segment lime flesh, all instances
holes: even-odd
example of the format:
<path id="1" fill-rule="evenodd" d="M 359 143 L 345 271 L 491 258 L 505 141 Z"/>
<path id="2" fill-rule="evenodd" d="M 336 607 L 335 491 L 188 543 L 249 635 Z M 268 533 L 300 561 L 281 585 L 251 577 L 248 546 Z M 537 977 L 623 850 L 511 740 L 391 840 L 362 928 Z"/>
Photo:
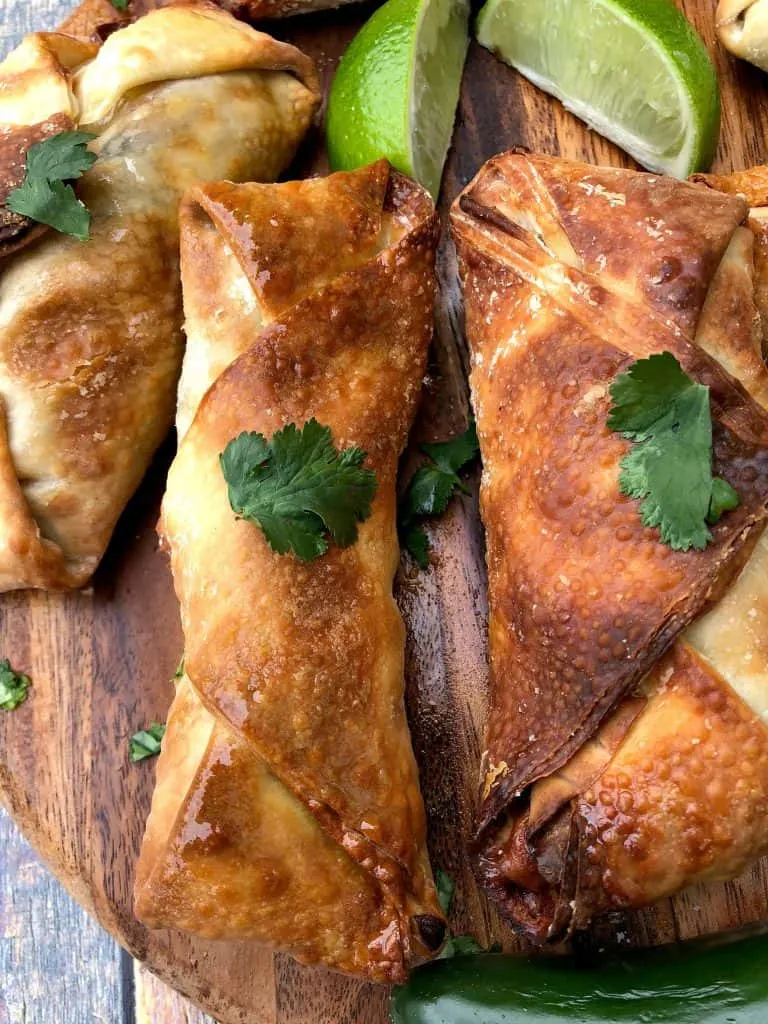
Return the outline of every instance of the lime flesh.
<path id="1" fill-rule="evenodd" d="M 326 120 L 326 133 L 330 164 L 333 169 L 354 169 L 385 156 L 398 169 L 418 179 L 436 198 L 452 132 L 468 41 L 469 0 L 388 0 L 361 29 L 342 59 L 331 87 Z"/>
<path id="2" fill-rule="evenodd" d="M 719 91 L 715 70 L 700 38 L 671 0 L 488 0 L 477 19 L 477 40 L 540 87 L 560 100 L 564 106 L 633 156 L 645 168 L 683 178 L 710 165 L 717 143 L 720 119 Z"/>

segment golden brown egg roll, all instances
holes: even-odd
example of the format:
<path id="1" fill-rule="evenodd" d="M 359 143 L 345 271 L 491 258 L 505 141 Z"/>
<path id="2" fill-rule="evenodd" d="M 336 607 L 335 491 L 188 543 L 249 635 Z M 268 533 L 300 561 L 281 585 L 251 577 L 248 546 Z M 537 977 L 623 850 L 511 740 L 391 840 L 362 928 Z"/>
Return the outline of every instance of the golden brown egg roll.
<path id="1" fill-rule="evenodd" d="M 754 300 L 756 305 L 755 336 L 760 339 L 760 352 L 764 359 L 768 355 L 768 167 L 763 165 L 727 175 L 695 174 L 692 180 L 722 192 L 739 196 L 749 205 L 748 225 L 753 237 L 752 265 L 754 284 Z M 751 352 L 744 356 L 752 362 Z M 741 374 L 733 372 L 741 379 Z M 761 404 L 766 405 L 761 396 Z"/>
<path id="2" fill-rule="evenodd" d="M 723 46 L 734 55 L 750 62 L 764 70 L 768 70 L 768 4 L 763 0 L 719 0 L 715 15 L 715 23 L 718 39 Z"/>
<path id="3" fill-rule="evenodd" d="M 197 181 L 221 178 L 273 180 L 291 160 L 320 100 L 313 62 L 294 49 L 252 29 L 211 6 L 200 4 L 158 11 L 113 34 L 100 48 L 60 34 L 31 35 L 0 66 L 0 139 L 4 138 L 6 182 L 17 185 L 28 145 L 69 126 L 96 134 L 90 145 L 98 160 L 77 183 L 77 194 L 91 213 L 90 237 L 86 242 L 49 230 L 6 224 L 11 239 L 0 272 L 0 591 L 24 587 L 67 588 L 85 584 L 100 561 L 119 516 L 172 422 L 182 352 L 180 279 L 178 265 L 178 201 L 186 188 Z"/>
<path id="4" fill-rule="evenodd" d="M 381 162 L 359 171 L 275 186 L 218 184 L 192 189 L 182 207 L 182 269 L 187 346 L 179 393 L 179 452 L 170 470 L 160 529 L 168 547 L 186 637 L 185 672 L 172 707 L 158 767 L 158 781 L 137 872 L 136 907 L 139 918 L 152 927 L 171 926 L 209 937 L 254 939 L 284 949 L 299 959 L 375 980 L 400 980 L 412 964 L 435 953 L 445 933 L 426 851 L 424 811 L 404 708 L 404 628 L 391 592 L 399 555 L 395 521 L 395 472 L 419 399 L 432 327 L 437 218 L 426 192 Z M 245 430 L 269 436 L 291 422 L 300 427 L 312 418 L 329 427 L 338 447 L 361 446 L 378 484 L 370 518 L 361 524 L 357 542 L 307 562 L 273 552 L 258 527 L 234 517 L 218 455 Z"/>
<path id="5" fill-rule="evenodd" d="M 515 927 L 535 941 L 560 938 L 606 910 L 642 906 L 694 882 L 733 877 L 768 849 L 768 681 L 760 625 L 768 612 L 768 541 L 764 536 L 768 505 L 768 378 L 761 356 L 760 268 L 745 198 L 670 179 L 512 152 L 490 160 L 456 202 L 451 216 L 459 254 L 472 356 L 471 386 L 484 464 L 480 502 L 488 543 L 491 693 L 474 852 L 477 875 Z M 736 486 L 742 503 L 712 528 L 712 541 L 704 550 L 676 551 L 661 542 L 657 530 L 642 525 L 637 502 L 619 493 L 619 465 L 629 442 L 607 428 L 611 382 L 636 359 L 664 351 L 672 353 L 690 376 L 711 388 L 714 471 Z"/>

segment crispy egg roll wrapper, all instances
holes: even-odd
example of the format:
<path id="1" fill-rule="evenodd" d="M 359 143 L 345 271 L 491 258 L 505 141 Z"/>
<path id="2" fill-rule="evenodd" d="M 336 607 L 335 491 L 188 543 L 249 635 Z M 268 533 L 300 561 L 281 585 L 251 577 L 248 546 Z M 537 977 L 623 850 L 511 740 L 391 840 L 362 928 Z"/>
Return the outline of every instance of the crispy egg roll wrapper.
<path id="1" fill-rule="evenodd" d="M 97 135 L 90 146 L 99 159 L 76 185 L 92 216 L 88 242 L 54 232 L 18 229 L 0 266 L 0 573 L 0 589 L 76 587 L 86 583 L 100 561 L 117 520 L 171 424 L 182 351 L 177 205 L 185 188 L 198 181 L 219 178 L 273 180 L 290 161 L 319 103 L 317 80 L 312 63 L 298 51 L 252 29 L 212 6 L 198 4 L 158 11 L 113 34 L 101 48 L 58 34 L 30 35 L 0 67 L 0 153 L 7 183 L 21 181 L 27 146 L 64 128 L 81 128 Z"/>
<path id="2" fill-rule="evenodd" d="M 182 262 L 188 344 L 180 386 L 178 420 L 181 445 L 170 472 L 162 515 L 186 641 L 186 674 L 174 702 L 158 768 L 158 782 L 136 878 L 136 913 L 151 927 L 176 927 L 209 937 L 255 939 L 288 951 L 298 959 L 379 981 L 402 979 L 411 964 L 436 952 L 445 931 L 426 852 L 424 812 L 404 708 L 404 628 L 391 592 L 399 555 L 395 523 L 395 470 L 417 407 L 432 328 L 437 217 L 425 192 L 381 162 L 356 172 L 274 186 L 216 184 L 192 190 L 182 207 Z M 218 458 L 228 442 L 246 430 L 269 436 L 290 422 L 300 426 L 313 417 L 331 429 L 336 446 L 360 445 L 379 482 L 370 518 L 360 525 L 357 543 L 308 562 L 273 552 L 258 527 L 234 517 Z"/>
<path id="3" fill-rule="evenodd" d="M 768 167 L 762 165 L 728 175 L 695 174 L 692 179 L 713 189 L 741 197 L 749 206 L 748 226 L 754 238 L 754 297 L 757 310 L 757 321 L 756 332 L 760 339 L 762 357 L 768 356 Z M 759 400 L 764 403 L 761 395 Z"/>
<path id="4" fill-rule="evenodd" d="M 768 500 L 768 379 L 761 355 L 760 261 L 745 198 L 652 175 L 577 164 L 512 152 L 490 160 L 453 206 L 452 220 L 459 253 L 473 361 L 471 383 L 484 464 L 480 504 L 488 538 L 491 694 L 474 852 L 476 872 L 515 927 L 535 941 L 558 938 L 605 910 L 644 905 L 696 881 L 732 877 L 768 848 L 765 723 L 768 683 L 760 671 L 759 634 L 750 623 L 763 615 L 759 580 L 766 576 L 766 504 Z M 687 373 L 712 389 L 714 470 L 737 488 L 742 503 L 712 528 L 712 543 L 703 551 L 674 552 L 641 522 L 637 503 L 618 492 L 619 463 L 629 443 L 607 428 L 610 383 L 635 360 L 663 350 L 673 353 Z M 722 788 L 713 785 L 707 759 L 721 770 Z M 735 666 L 753 663 L 749 684 Z"/>

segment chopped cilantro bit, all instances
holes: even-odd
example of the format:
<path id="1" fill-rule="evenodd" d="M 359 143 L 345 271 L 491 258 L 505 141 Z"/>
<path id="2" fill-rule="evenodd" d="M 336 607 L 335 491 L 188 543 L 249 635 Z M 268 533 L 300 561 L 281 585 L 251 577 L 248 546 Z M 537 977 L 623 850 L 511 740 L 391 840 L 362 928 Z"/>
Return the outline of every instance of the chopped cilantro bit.
<path id="1" fill-rule="evenodd" d="M 439 868 L 435 874 L 435 883 L 438 901 L 444 914 L 447 915 L 451 907 L 455 891 L 455 883 L 448 873 Z"/>
<path id="2" fill-rule="evenodd" d="M 471 935 L 452 936 L 450 933 L 437 959 L 444 959 L 459 955 L 465 955 L 474 953 L 483 952 L 483 949 Z M 435 874 L 435 882 L 438 900 L 444 915 L 448 916 L 453 900 L 455 892 L 455 884 L 453 880 L 445 871 L 438 869 Z"/>
<path id="3" fill-rule="evenodd" d="M 450 936 L 445 943 L 440 953 L 436 959 L 447 959 L 459 955 L 467 955 L 485 952 L 483 948 L 472 935 L 466 934 L 467 935 Z"/>
<path id="4" fill-rule="evenodd" d="M 398 525 L 401 544 L 411 555 L 419 568 L 426 569 L 429 564 L 429 540 L 417 522 L 429 516 L 443 514 L 456 491 L 466 492 L 458 473 L 476 458 L 479 453 L 479 444 L 474 421 L 472 418 L 466 431 L 449 441 L 422 445 L 421 449 L 432 461 L 423 464 L 416 470 L 400 500 L 398 510 Z"/>
<path id="5" fill-rule="evenodd" d="M 400 540 L 402 545 L 409 553 L 420 569 L 425 570 L 429 568 L 429 540 L 423 529 L 417 526 L 408 526 L 400 530 Z"/>
<path id="6" fill-rule="evenodd" d="M 0 710 L 13 711 L 27 699 L 31 681 L 27 676 L 16 672 L 12 669 L 8 660 L 4 659 L 0 663 Z"/>
<path id="7" fill-rule="evenodd" d="M 156 755 L 160 753 L 162 740 L 166 730 L 166 725 L 158 723 L 152 723 L 147 729 L 135 733 L 130 739 L 129 745 L 130 759 L 135 763 Z"/>
<path id="8" fill-rule="evenodd" d="M 463 433 L 448 441 L 421 445 L 422 450 L 446 473 L 457 473 L 463 469 L 476 458 L 479 453 L 479 443 L 474 418 L 470 417 L 468 427 Z"/>
<path id="9" fill-rule="evenodd" d="M 725 512 L 735 509 L 739 504 L 739 496 L 736 490 L 726 481 L 719 477 L 714 477 L 710 505 L 707 517 L 707 522 L 712 525 L 716 524 Z"/>

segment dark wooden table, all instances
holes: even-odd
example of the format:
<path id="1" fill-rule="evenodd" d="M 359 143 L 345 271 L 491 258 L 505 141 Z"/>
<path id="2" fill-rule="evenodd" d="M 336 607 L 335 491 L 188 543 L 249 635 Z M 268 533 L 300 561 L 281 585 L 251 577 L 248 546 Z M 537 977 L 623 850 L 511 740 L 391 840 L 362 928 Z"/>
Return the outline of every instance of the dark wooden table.
<path id="1" fill-rule="evenodd" d="M 0 807 L 0 1024 L 212 1024 L 211 1020 L 135 963 L 75 902 L 45 868 Z M 1 48 L 3 57 L 28 31 L 53 29 L 73 6 L 73 0 L 0 0 Z"/>
<path id="2" fill-rule="evenodd" d="M 472 497 L 461 500 L 430 530 L 437 556 L 433 570 L 400 589 L 399 600 L 409 626 L 409 678 L 421 681 L 411 692 L 419 708 L 411 720 L 430 816 L 435 825 L 434 863 L 451 872 L 459 887 L 452 923 L 458 931 L 474 930 L 485 942 L 505 937 L 496 915 L 476 889 L 456 834 L 465 834 L 474 798 L 479 756 L 476 740 L 484 712 L 485 658 L 485 607 L 482 544 L 473 484 Z M 45 873 L 6 818 L 0 817 L 0 1024 L 84 1024 L 88 1022 L 172 1024 L 202 1024 L 208 1019 L 132 964 Z M 586 132 L 571 116 L 475 46 L 465 78 L 456 142 L 446 173 L 443 208 L 486 159 L 504 146 L 524 144 L 533 149 L 600 163 L 624 159 L 597 136 Z M 716 931 L 766 918 L 768 858 L 737 882 L 693 890 L 633 917 L 624 927 L 608 921 L 592 935 L 596 945 L 607 939 L 644 945 Z M 265 973 L 238 974 L 223 951 L 217 964 L 231 987 L 246 977 L 249 997 L 264 995 L 264 1019 L 286 1021 L 370 1024 L 370 995 L 301 969 L 279 955 Z M 753 68 L 731 61 L 713 39 L 712 16 L 716 0 L 677 0 L 705 35 L 724 86 L 724 117 L 717 169 L 739 168 L 768 160 L 768 80 Z M 92 764 L 105 767 L 93 792 L 85 793 L 95 808 L 128 808 L 139 789 L 148 804 L 149 776 L 129 775 L 116 803 L 112 786 L 116 735 L 123 739 L 169 696 L 168 676 L 141 677 L 148 664 L 140 658 L 112 662 L 132 699 L 133 728 L 114 694 L 90 677 L 88 694 L 109 704 L 99 721 L 110 726 Z M 439 409 L 438 432 L 425 435 L 432 439 L 448 436 L 463 422 L 466 408 L 465 347 L 459 343 L 458 298 L 449 248 L 441 265 L 442 302 L 439 309 L 434 388 L 425 404 L 425 421 Z M 122 871 L 106 893 L 101 870 L 116 849 L 122 869 L 141 827 L 134 818 L 131 833 L 98 845 L 86 868 L 76 862 L 118 930 L 125 927 L 129 873 Z M 48 828 L 49 858 L 53 863 L 62 851 L 76 857 L 90 840 L 69 800 L 72 765 L 59 788 L 51 787 L 40 825 Z M 6 50 L 27 30 L 56 26 L 71 0 L 0 0 Z M 311 19 L 290 27 L 291 38 L 314 53 L 325 77 L 364 7 L 334 22 L 336 28 L 318 42 Z M 95 602 L 84 601 L 83 624 L 101 615 L 102 639 L 112 637 L 115 628 L 103 592 Z M 173 937 L 174 969 L 194 964 L 197 977 L 205 981 L 188 951 L 203 945 Z M 134 608 L 133 630 L 143 627 L 126 586 L 116 591 L 115 607 Z M 137 545 L 125 565 L 139 575 L 150 564 Z M 81 726 L 84 735 L 92 723 L 82 725 L 79 705 L 72 703 L 65 736 Z M 33 679 L 52 679 L 48 660 L 39 656 L 40 676 L 27 661 Z M 69 847 L 60 842 L 59 818 L 69 823 Z M 77 650 L 78 622 L 63 630 Z M 80 800 L 92 781 L 79 772 Z M 163 653 L 169 675 L 179 654 Z M 445 726 L 449 707 L 461 728 Z M 90 662 L 105 654 L 88 643 Z M 327 998 L 330 991 L 344 994 L 343 1005 Z M 136 677 L 152 684 L 147 691 L 134 686 Z M 47 752 L 41 739 L 38 760 L 45 762 Z M 17 616 L 8 629 L 21 628 L 25 621 Z M 49 622 L 37 606 L 38 624 Z M 164 609 L 158 590 L 153 607 Z M 57 656 L 71 653 L 64 642 Z M 138 767 L 151 774 L 152 764 Z"/>

